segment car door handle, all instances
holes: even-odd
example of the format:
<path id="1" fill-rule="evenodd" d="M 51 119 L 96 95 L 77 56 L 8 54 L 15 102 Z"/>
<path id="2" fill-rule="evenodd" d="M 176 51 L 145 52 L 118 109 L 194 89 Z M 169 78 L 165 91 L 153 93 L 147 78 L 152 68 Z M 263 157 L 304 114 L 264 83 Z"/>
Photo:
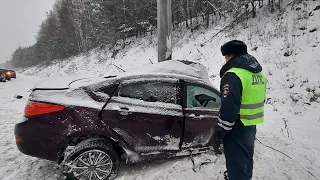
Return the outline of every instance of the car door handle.
<path id="1" fill-rule="evenodd" d="M 127 107 L 120 107 L 118 111 L 120 112 L 118 113 L 124 116 L 126 116 L 133 113 L 129 111 L 131 110 Z"/>
<path id="2" fill-rule="evenodd" d="M 189 117 L 191 118 L 198 119 L 202 119 L 204 117 L 202 115 L 190 114 Z"/>
<path id="3" fill-rule="evenodd" d="M 123 111 L 129 111 L 129 108 L 127 107 L 120 107 L 120 110 Z"/>

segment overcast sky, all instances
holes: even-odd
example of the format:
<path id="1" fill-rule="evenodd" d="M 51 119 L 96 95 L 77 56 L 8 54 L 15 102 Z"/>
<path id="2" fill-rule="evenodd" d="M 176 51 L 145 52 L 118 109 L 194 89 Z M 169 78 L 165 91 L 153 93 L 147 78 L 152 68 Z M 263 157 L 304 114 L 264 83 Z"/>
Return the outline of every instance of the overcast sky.
<path id="1" fill-rule="evenodd" d="M 31 45 L 35 43 L 35 37 L 41 23 L 46 17 L 46 12 L 51 10 L 55 0 L 0 0 L 1 3 L 0 8 L 0 64 L 10 59 L 11 55 L 15 49 L 19 46 L 26 46 Z"/>

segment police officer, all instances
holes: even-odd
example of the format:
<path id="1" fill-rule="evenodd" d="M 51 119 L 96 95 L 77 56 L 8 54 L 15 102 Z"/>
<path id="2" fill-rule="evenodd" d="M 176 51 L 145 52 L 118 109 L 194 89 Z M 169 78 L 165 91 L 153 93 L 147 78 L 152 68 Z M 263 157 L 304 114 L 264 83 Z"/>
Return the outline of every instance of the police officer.
<path id="1" fill-rule="evenodd" d="M 256 58 L 247 53 L 247 47 L 245 43 L 237 40 L 229 41 L 221 47 L 221 51 L 226 60 L 226 64 L 222 68 L 220 72 L 221 81 L 220 90 L 221 88 L 222 104 L 220 110 L 219 122 L 216 128 L 216 137 L 222 140 L 223 144 L 227 170 L 225 174 L 225 178 L 231 180 L 250 180 L 252 177 L 254 148 L 254 143 L 256 132 L 256 125 L 264 122 L 264 103 L 266 96 L 266 78 L 262 72 L 262 68 Z"/>

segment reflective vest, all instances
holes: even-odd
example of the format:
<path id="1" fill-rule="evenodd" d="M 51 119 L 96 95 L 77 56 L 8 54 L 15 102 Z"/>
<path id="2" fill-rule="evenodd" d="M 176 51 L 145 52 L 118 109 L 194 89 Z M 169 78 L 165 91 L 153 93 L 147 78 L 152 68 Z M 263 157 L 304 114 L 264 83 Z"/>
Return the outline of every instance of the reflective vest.
<path id="1" fill-rule="evenodd" d="M 264 121 L 264 102 L 266 98 L 266 85 L 267 81 L 266 78 L 262 72 L 258 73 L 253 73 L 247 70 L 239 68 L 233 68 L 226 72 L 230 72 L 235 73 L 240 79 L 242 83 L 242 92 L 240 112 L 240 119 L 244 125 L 245 126 L 251 126 L 263 123 Z"/>

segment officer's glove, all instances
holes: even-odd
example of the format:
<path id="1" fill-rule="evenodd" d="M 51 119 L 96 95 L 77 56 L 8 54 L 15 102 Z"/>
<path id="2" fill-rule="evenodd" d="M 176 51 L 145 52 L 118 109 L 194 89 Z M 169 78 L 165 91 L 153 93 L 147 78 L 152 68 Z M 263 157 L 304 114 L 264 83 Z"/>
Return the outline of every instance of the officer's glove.
<path id="1" fill-rule="evenodd" d="M 213 149 L 215 153 L 216 154 L 220 154 L 221 156 L 222 152 L 222 146 L 221 148 L 222 144 L 222 140 L 218 138 L 216 136 L 212 139 L 214 139 L 213 142 Z"/>

